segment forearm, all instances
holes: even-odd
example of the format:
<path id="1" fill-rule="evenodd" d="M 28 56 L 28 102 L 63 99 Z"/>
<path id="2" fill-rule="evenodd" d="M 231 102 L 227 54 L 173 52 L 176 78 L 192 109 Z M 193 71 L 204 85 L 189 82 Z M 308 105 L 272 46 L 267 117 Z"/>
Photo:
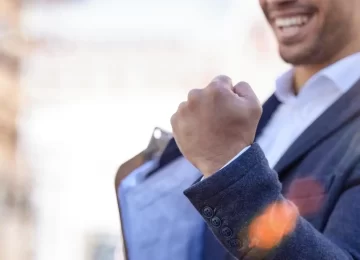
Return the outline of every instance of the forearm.
<path id="1" fill-rule="evenodd" d="M 282 196 L 280 183 L 276 172 L 272 171 L 269 167 L 266 159 L 258 145 L 254 144 L 252 148 L 231 164 L 214 175 L 186 190 L 185 194 L 196 208 L 202 215 L 215 235 L 231 254 L 240 259 L 258 259 L 301 260 L 305 259 L 312 260 L 325 260 L 332 259 L 337 260 L 355 259 L 340 245 L 335 243 L 319 232 L 309 223 L 298 215 L 296 207 Z"/>

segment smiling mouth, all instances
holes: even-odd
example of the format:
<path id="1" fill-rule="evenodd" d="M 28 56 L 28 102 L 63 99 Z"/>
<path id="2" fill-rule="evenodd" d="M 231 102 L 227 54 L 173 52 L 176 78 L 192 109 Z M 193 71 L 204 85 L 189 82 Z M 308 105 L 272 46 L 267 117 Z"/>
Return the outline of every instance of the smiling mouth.
<path id="1" fill-rule="evenodd" d="M 309 30 L 308 26 L 313 18 L 314 14 L 310 15 L 296 15 L 285 17 L 278 17 L 274 19 L 274 24 L 279 40 L 284 43 L 290 43 L 301 40 L 301 39 Z"/>
<path id="2" fill-rule="evenodd" d="M 306 15 L 300 15 L 298 16 L 288 17 L 280 18 L 276 18 L 275 20 L 275 24 L 278 28 L 283 29 L 291 28 L 292 27 L 300 27 L 304 25 L 309 21 L 310 17 Z"/>

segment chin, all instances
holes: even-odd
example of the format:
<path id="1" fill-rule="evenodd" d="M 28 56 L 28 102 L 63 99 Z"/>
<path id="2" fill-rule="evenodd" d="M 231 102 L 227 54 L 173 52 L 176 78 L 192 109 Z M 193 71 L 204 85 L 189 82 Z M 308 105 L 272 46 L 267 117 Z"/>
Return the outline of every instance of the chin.
<path id="1" fill-rule="evenodd" d="M 316 63 L 317 52 L 314 51 L 313 48 L 307 48 L 304 46 L 302 46 L 298 45 L 300 46 L 286 47 L 279 46 L 279 54 L 283 61 L 289 64 L 291 64 L 295 66 L 298 65 L 303 65 Z"/>
<path id="2" fill-rule="evenodd" d="M 280 52 L 280 56 L 281 58 L 284 62 L 295 66 L 302 65 L 305 63 L 309 63 L 307 61 L 307 59 L 300 55 L 290 55 L 284 54 Z"/>

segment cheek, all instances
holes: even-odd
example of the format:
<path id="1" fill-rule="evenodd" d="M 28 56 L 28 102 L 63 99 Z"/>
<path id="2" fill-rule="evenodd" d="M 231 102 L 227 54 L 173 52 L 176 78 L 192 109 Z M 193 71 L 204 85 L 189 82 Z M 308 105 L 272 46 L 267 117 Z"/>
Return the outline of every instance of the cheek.
<path id="1" fill-rule="evenodd" d="M 259 0 L 259 4 L 263 11 L 265 12 L 266 1 L 268 0 Z"/>
<path id="2" fill-rule="evenodd" d="M 318 5 L 320 20 L 321 21 L 323 26 L 328 25 L 334 26 L 337 23 L 344 19 L 344 17 L 348 17 L 348 14 L 344 13 L 344 8 L 343 4 L 338 4 L 341 2 L 339 1 L 331 0 L 333 1 L 321 1 L 321 4 Z M 336 10 L 336 12 L 333 11 Z"/>

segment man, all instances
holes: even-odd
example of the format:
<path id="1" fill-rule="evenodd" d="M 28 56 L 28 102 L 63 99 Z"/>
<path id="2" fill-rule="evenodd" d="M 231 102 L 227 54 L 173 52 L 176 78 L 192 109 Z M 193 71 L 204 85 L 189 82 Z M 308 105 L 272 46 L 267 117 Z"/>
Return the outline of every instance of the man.
<path id="1" fill-rule="evenodd" d="M 236 259 L 319 260 L 331 260 L 360 259 L 360 168 L 360 17 L 357 13 L 360 8 L 360 0 L 260 0 L 261 6 L 278 42 L 280 55 L 283 60 L 293 65 L 293 69 L 283 75 L 277 82 L 276 93 L 263 105 L 263 111 L 253 91 L 247 83 L 242 82 L 233 86 L 230 78 L 223 76 L 216 77 L 206 88 L 191 90 L 187 101 L 181 104 L 171 120 L 175 140 L 181 152 L 205 177 L 186 190 L 185 194 L 204 219 L 215 236 Z"/>

